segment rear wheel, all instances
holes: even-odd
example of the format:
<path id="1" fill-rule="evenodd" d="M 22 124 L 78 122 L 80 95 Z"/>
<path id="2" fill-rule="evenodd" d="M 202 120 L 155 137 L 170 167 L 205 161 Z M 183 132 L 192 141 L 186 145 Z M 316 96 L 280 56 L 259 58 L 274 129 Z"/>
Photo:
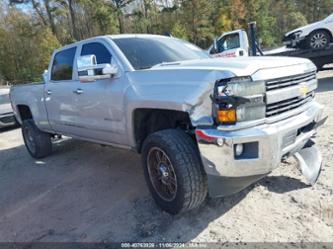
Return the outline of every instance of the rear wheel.
<path id="1" fill-rule="evenodd" d="M 307 46 L 310 48 L 314 49 L 318 49 L 327 47 L 330 43 L 331 42 L 331 38 L 330 34 L 326 31 L 322 30 L 318 30 L 311 33 L 307 39 Z"/>
<path id="2" fill-rule="evenodd" d="M 190 136 L 181 130 L 170 129 L 156 132 L 148 136 L 143 145 L 142 158 L 146 182 L 153 197 L 157 204 L 164 210 L 172 214 L 175 214 L 193 209 L 199 206 L 205 200 L 207 193 L 207 179 L 200 160 L 199 152 Z"/>
<path id="3" fill-rule="evenodd" d="M 43 132 L 37 128 L 37 127 L 32 119 L 27 119 L 29 120 L 24 120 L 22 123 L 22 133 L 26 148 L 31 156 L 38 159 L 41 158 L 48 156 L 52 151 L 52 147 L 51 138 L 50 134 Z"/>

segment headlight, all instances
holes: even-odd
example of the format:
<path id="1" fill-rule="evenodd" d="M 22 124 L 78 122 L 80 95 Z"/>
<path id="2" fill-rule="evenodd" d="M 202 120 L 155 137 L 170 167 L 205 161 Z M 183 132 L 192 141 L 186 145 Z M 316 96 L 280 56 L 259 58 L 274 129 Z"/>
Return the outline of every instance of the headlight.
<path id="1" fill-rule="evenodd" d="M 233 124 L 237 122 L 254 120 L 264 118 L 265 116 L 265 104 L 264 100 L 265 88 L 265 81 L 252 81 L 251 77 L 235 77 L 237 78 L 225 79 L 217 82 L 215 88 L 214 97 L 215 109 L 217 114 L 216 117 L 217 122 L 221 124 Z M 233 117 L 236 119 L 234 121 L 229 117 Z"/>
<path id="2" fill-rule="evenodd" d="M 254 81 L 249 77 L 236 77 L 238 78 L 234 78 L 223 80 L 222 80 L 216 83 L 216 87 L 217 92 L 216 92 L 218 96 L 239 96 L 243 97 L 256 95 L 265 93 L 265 82 L 263 81 Z"/>
<path id="3" fill-rule="evenodd" d="M 290 33 L 290 37 L 293 39 L 298 39 L 301 35 L 301 34 L 304 32 L 300 30 L 295 32 L 291 34 Z"/>
<path id="4" fill-rule="evenodd" d="M 249 121 L 254 120 L 261 119 L 265 117 L 266 108 L 264 104 L 259 104 L 261 105 L 256 105 L 248 106 L 244 105 L 237 108 L 237 120 L 240 121 Z"/>

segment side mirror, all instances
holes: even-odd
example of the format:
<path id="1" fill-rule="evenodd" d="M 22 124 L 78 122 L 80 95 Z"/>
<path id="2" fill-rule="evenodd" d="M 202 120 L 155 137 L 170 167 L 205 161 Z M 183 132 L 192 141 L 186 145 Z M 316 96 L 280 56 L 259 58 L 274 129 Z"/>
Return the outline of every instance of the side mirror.
<path id="1" fill-rule="evenodd" d="M 97 60 L 95 55 L 87 55 L 83 56 L 81 56 L 78 58 L 77 65 L 80 72 L 80 69 L 90 68 L 96 66 L 97 64 Z"/>
<path id="2" fill-rule="evenodd" d="M 109 64 L 105 64 L 105 66 L 102 70 L 103 75 L 110 75 L 112 77 L 118 74 L 118 68 L 116 66 Z"/>
<path id="3" fill-rule="evenodd" d="M 86 55 L 79 57 L 79 58 L 77 62 L 79 79 L 84 82 L 95 81 L 95 80 L 112 78 L 118 74 L 118 69 L 116 66 L 109 64 L 97 64 L 96 56 L 94 55 Z"/>
<path id="4" fill-rule="evenodd" d="M 45 84 L 48 80 L 48 70 L 45 70 L 43 74 L 42 73 L 42 77 Z"/>
<path id="5" fill-rule="evenodd" d="M 248 56 L 248 54 L 246 50 L 241 48 L 239 49 L 237 49 L 238 55 L 239 56 L 243 56 L 244 57 Z"/>

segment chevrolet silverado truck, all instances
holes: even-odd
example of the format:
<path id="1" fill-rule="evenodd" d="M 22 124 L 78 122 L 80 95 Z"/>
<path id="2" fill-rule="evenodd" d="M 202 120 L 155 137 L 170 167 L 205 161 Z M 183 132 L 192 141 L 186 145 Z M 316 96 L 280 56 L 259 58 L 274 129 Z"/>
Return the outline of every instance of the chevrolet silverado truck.
<path id="1" fill-rule="evenodd" d="M 136 151 L 141 154 L 145 178 L 151 193 L 158 206 L 170 213 L 174 214 L 198 207 L 208 197 L 223 197 L 237 192 L 264 177 L 279 166 L 280 162 L 293 155 L 298 159 L 301 170 L 310 184 L 314 184 L 318 178 L 322 161 L 320 153 L 311 138 L 315 136 L 317 127 L 326 121 L 322 106 L 315 101 L 315 91 L 317 87 L 316 68 L 313 63 L 306 59 L 280 57 L 243 57 L 227 59 L 211 58 L 204 51 L 192 44 L 175 38 L 153 35 L 111 35 L 92 38 L 69 45 L 55 51 L 44 77 L 44 82 L 12 87 L 10 95 L 16 117 L 22 125 L 22 133 L 27 150 L 33 158 L 42 158 L 51 154 L 53 137 L 61 135 Z"/>

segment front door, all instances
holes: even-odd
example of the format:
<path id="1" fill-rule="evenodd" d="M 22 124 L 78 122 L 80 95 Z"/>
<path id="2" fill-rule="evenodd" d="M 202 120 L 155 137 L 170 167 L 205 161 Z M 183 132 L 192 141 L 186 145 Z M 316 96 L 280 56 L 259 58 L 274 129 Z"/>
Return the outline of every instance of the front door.
<path id="1" fill-rule="evenodd" d="M 124 86 L 123 81 L 124 74 L 120 71 L 118 76 L 108 79 L 103 79 L 90 82 L 81 82 L 78 88 L 78 92 L 76 95 L 76 100 L 79 122 L 82 126 L 79 130 L 80 136 L 84 138 L 94 140 L 117 144 L 122 144 L 126 143 L 125 129 L 125 117 L 123 107 Z M 97 64 L 115 63 L 110 49 L 105 41 L 101 40 L 100 41 L 84 43 L 81 48 L 80 56 L 89 55 L 96 55 Z"/>

